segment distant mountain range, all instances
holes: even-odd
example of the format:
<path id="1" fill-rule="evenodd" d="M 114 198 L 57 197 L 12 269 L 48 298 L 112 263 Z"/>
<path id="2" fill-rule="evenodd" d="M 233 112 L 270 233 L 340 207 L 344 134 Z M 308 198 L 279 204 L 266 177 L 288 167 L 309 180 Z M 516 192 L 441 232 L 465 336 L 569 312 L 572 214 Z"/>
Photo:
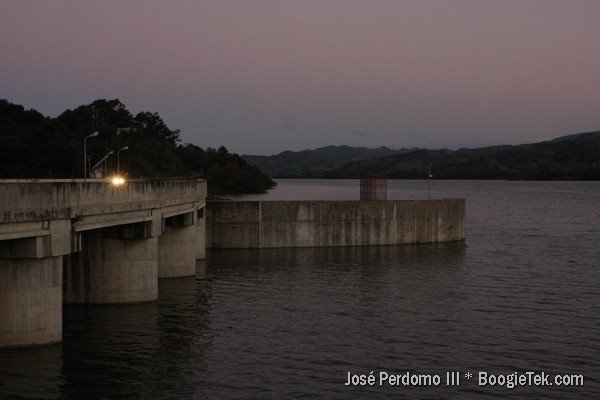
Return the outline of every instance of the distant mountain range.
<path id="1" fill-rule="evenodd" d="M 353 147 L 344 145 L 338 146 L 332 145 L 311 150 L 295 151 L 285 151 L 275 155 L 268 156 L 246 155 L 241 156 L 250 164 L 256 166 L 269 176 L 279 178 L 292 177 L 296 178 L 301 177 L 308 177 L 319 176 L 326 172 L 350 162 L 377 158 L 406 153 L 417 150 L 418 148 L 394 150 L 384 146 L 373 149 L 362 147 Z"/>
<path id="2" fill-rule="evenodd" d="M 258 167 L 271 177 L 276 178 L 349 178 L 378 177 L 394 179 L 419 179 L 426 178 L 430 164 L 435 179 L 501 179 L 524 180 L 600 180 L 600 131 L 563 136 L 552 140 L 532 144 L 492 146 L 472 149 L 463 148 L 453 151 L 449 150 L 407 149 L 394 150 L 384 147 L 373 149 L 345 146 L 329 146 L 316 149 L 296 152 L 287 151 L 273 156 L 242 156 L 248 163 Z"/>

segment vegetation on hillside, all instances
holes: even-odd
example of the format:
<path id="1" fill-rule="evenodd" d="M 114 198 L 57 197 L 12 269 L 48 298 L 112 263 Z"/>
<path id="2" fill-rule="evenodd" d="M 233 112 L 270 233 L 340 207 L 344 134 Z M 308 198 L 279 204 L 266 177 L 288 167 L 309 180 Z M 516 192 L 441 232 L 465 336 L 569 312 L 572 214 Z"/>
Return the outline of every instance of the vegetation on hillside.
<path id="1" fill-rule="evenodd" d="M 209 148 L 205 150 L 195 145 L 180 143 L 179 131 L 170 129 L 157 113 L 143 112 L 132 115 L 120 101 L 116 100 L 97 100 L 90 104 L 66 111 L 55 118 L 46 117 L 34 110 L 27 110 L 6 100 L 0 100 L 0 178 L 83 178 L 83 141 L 86 136 L 97 130 L 98 135 L 87 140 L 87 153 L 92 166 L 106 154 L 113 151 L 107 162 L 108 171 L 115 172 L 117 168 L 117 150 L 127 146 L 127 150 L 120 153 L 120 171 L 130 178 L 156 178 L 182 176 L 207 177 L 209 194 L 261 193 L 275 186 L 274 182 L 257 168 L 249 165 L 238 154 L 231 154 L 223 146 L 217 150 Z"/>
<path id="2" fill-rule="evenodd" d="M 243 156 L 249 163 L 258 166 L 272 178 L 349 178 L 378 177 L 394 179 L 422 179 L 427 177 L 430 164 L 436 179 L 500 179 L 523 180 L 600 180 L 600 131 L 565 136 L 545 142 L 513 146 L 505 145 L 473 149 L 445 150 L 409 149 L 393 150 L 386 148 L 373 149 L 357 148 L 346 146 L 330 146 L 318 149 L 295 152 L 285 152 L 271 156 Z"/>
<path id="3" fill-rule="evenodd" d="M 213 185 L 213 194 L 261 193 L 274 187 L 275 183 L 257 167 L 249 165 L 242 157 L 237 154 L 230 153 L 223 145 L 216 150 L 210 147 L 205 150 L 197 146 L 191 144 L 187 144 L 178 147 L 178 153 L 183 164 L 188 170 L 195 171 L 201 171 L 209 183 L 219 183 Z"/>
<path id="4" fill-rule="evenodd" d="M 600 132 L 590 132 L 560 138 L 545 142 L 515 146 L 500 146 L 477 149 L 461 149 L 456 151 L 442 150 L 419 150 L 404 154 L 349 163 L 325 172 L 320 176 L 327 178 L 357 178 L 373 176 L 394 179 L 421 179 L 426 177 L 431 164 L 435 179 L 498 179 L 521 180 L 600 180 Z"/>
<path id="5" fill-rule="evenodd" d="M 272 177 L 283 178 L 308 178 L 317 177 L 324 172 L 343 165 L 349 162 L 387 156 L 397 154 L 401 154 L 412 150 L 406 149 L 394 150 L 384 146 L 374 149 L 359 147 L 354 147 L 345 145 L 337 146 L 330 145 L 312 150 L 295 151 L 285 151 L 275 155 L 268 156 L 246 155 L 242 156 L 247 162 L 259 168 L 268 175 Z"/>

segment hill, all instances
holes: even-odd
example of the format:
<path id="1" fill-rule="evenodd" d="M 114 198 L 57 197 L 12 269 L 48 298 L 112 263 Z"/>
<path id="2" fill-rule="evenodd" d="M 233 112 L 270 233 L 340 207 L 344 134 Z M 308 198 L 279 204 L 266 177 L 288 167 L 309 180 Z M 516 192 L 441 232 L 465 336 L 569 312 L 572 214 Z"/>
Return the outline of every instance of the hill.
<path id="1" fill-rule="evenodd" d="M 455 151 L 441 150 L 419 150 L 402 154 L 350 162 L 322 173 L 318 177 L 327 178 L 347 178 L 378 177 L 396 179 L 419 179 L 426 178 L 430 164 L 435 179 L 500 179 L 523 180 L 600 180 L 600 132 L 596 131 L 560 137 L 551 141 L 515 146 L 494 146 L 476 149 L 460 149 Z"/>
<path id="2" fill-rule="evenodd" d="M 106 169 L 113 174 L 117 169 L 117 151 L 128 145 L 126 152 L 120 154 L 120 172 L 130 178 L 149 178 L 179 176 L 193 176 L 206 177 L 210 194 L 261 193 L 275 186 L 274 182 L 257 168 L 250 165 L 238 155 L 229 153 L 225 147 L 204 149 L 190 144 L 180 145 L 179 131 L 170 129 L 157 113 L 141 112 L 133 116 L 119 100 L 97 100 L 90 104 L 67 110 L 55 118 L 47 117 L 34 110 L 27 110 L 22 106 L 10 103 L 6 99 L 0 101 L 0 178 L 83 178 L 83 147 L 84 137 L 97 130 L 98 135 L 87 140 L 88 163 L 91 167 L 109 153 L 113 152 L 106 162 Z"/>
<path id="3" fill-rule="evenodd" d="M 416 149 L 406 149 L 394 150 L 383 146 L 375 149 L 371 149 L 362 147 L 353 147 L 344 145 L 338 146 L 333 145 L 310 150 L 296 151 L 285 151 L 276 155 L 266 156 L 246 155 L 242 156 L 248 163 L 259 168 L 268 175 L 275 178 L 306 178 L 315 177 L 327 171 L 343 165 L 349 162 L 369 159 L 387 156 L 409 152 Z"/>

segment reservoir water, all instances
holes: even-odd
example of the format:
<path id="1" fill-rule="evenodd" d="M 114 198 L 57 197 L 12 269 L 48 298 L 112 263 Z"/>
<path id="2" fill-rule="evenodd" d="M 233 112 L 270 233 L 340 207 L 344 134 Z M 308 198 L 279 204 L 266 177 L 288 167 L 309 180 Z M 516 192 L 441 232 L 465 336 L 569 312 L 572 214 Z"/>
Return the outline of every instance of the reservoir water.
<path id="1" fill-rule="evenodd" d="M 158 302 L 112 306 L 64 306 L 64 338 L 62 344 L 38 348 L 0 351 L 0 398 L 105 399 L 357 398 L 600 399 L 600 182 L 432 181 L 431 198 L 463 197 L 467 199 L 466 242 L 438 245 L 208 251 L 206 261 L 199 262 L 197 277 L 160 280 Z M 244 198 L 269 200 L 358 199 L 358 180 L 282 180 L 271 193 Z M 479 371 L 494 375 L 533 371 L 549 374 L 583 374 L 584 386 L 530 386 L 510 388 L 477 385 Z M 441 375 L 440 386 L 411 387 L 379 385 L 379 373 Z M 428 197 L 427 181 L 388 181 L 388 199 L 419 199 Z M 347 386 L 348 373 L 369 375 L 372 371 L 378 381 L 372 386 Z M 460 386 L 445 386 L 446 371 L 461 372 Z"/>

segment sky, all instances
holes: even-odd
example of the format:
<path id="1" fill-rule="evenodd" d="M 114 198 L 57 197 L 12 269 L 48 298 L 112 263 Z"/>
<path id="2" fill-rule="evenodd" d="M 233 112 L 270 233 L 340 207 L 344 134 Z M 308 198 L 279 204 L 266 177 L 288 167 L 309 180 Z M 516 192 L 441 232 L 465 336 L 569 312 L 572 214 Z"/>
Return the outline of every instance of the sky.
<path id="1" fill-rule="evenodd" d="M 204 147 L 225 145 L 230 151 L 242 154 L 267 154 L 332 145 L 451 148 L 534 142 L 574 133 L 600 129 L 600 1 L 566 0 L 381 1 L 376 0 L 230 1 L 54 1 L 0 0 L 0 97 L 51 116 L 100 98 L 121 100 L 131 112 L 157 111 L 171 129 L 180 129 L 183 141 Z"/>

